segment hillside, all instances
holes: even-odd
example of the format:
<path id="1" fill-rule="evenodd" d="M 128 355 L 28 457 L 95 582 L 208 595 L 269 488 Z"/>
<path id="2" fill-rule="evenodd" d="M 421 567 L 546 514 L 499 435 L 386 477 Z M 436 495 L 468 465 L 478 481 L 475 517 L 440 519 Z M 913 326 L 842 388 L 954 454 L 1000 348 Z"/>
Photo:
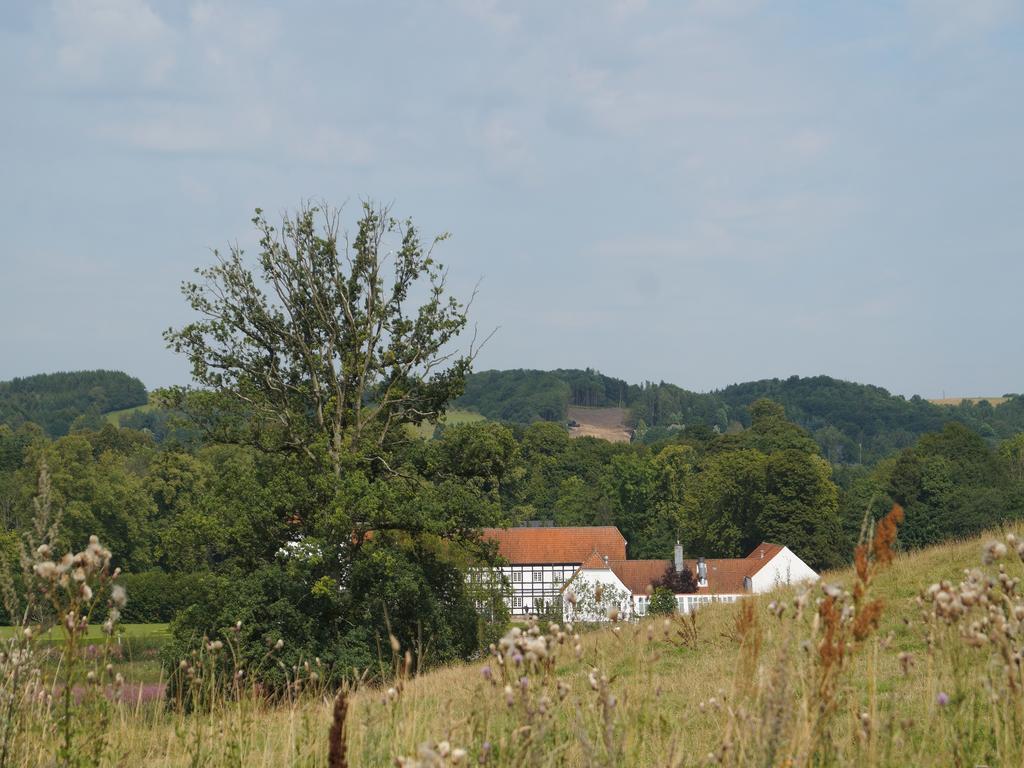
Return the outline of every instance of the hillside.
<path id="1" fill-rule="evenodd" d="M 953 406 L 957 406 L 967 402 L 973 405 L 977 405 L 982 402 L 986 401 L 993 406 L 999 406 L 1012 399 L 1006 396 L 994 397 L 990 396 L 988 397 L 952 397 L 933 399 L 929 399 L 929 402 L 938 405 Z"/>
<path id="2" fill-rule="evenodd" d="M 86 417 L 97 423 L 101 414 L 147 404 L 148 398 L 146 388 L 140 380 L 119 371 L 95 370 L 42 374 L 0 382 L 0 424 L 16 427 L 26 422 L 36 423 L 52 436 L 59 436 L 67 433 L 77 418 Z"/>
<path id="3" fill-rule="evenodd" d="M 464 395 L 456 401 L 457 407 L 474 410 L 488 418 L 519 423 L 541 420 L 566 421 L 570 406 L 628 408 L 627 425 L 645 423 L 644 442 L 662 439 L 681 429 L 698 426 L 709 427 L 723 432 L 750 425 L 749 405 L 761 398 L 773 399 L 784 406 L 788 417 L 811 433 L 827 455 L 837 463 L 869 463 L 911 444 L 921 435 L 941 429 L 944 424 L 955 421 L 990 439 L 1005 438 L 1024 430 L 1024 396 L 1005 396 L 996 408 L 989 401 L 965 399 L 954 406 L 935 404 L 916 396 L 909 399 L 889 393 L 884 388 L 821 376 L 762 380 L 732 385 L 710 393 L 696 393 L 665 382 L 633 384 L 589 370 L 519 371 L 485 371 L 469 377 Z"/>
<path id="4" fill-rule="evenodd" d="M 595 437 L 612 442 L 618 442 L 629 443 L 632 438 L 632 431 L 628 425 L 629 414 L 627 409 L 611 407 L 598 407 L 568 406 L 567 411 L 568 424 L 571 437 Z"/>
<path id="5" fill-rule="evenodd" d="M 492 661 L 442 669 L 407 682 L 395 702 L 381 704 L 380 691 L 363 691 L 350 710 L 351 765 L 385 765 L 399 755 L 415 755 L 421 744 L 447 741 L 477 757 L 488 743 L 496 765 L 805 765 L 811 753 L 834 765 L 1020 765 L 1024 723 L 1017 719 L 1024 695 L 1002 671 L 1000 640 L 969 648 L 956 628 L 974 618 L 975 608 L 951 626 L 924 621 L 916 597 L 932 583 L 961 581 L 965 569 L 982 567 L 983 545 L 997 534 L 898 556 L 890 568 L 881 568 L 866 595 L 884 601 L 877 631 L 865 618 L 861 643 L 853 639 L 855 615 L 872 613 L 866 602 L 850 616 L 849 639 L 842 668 L 836 667 L 837 642 L 843 629 L 839 619 L 812 619 L 824 591 L 815 587 L 802 605 L 792 589 L 734 605 L 710 605 L 694 621 L 649 619 L 636 626 L 604 627 L 583 635 L 578 653 L 554 635 L 536 673 L 525 660 L 510 676 L 527 680 L 504 689 L 502 667 Z M 852 588 L 857 576 L 851 569 L 823 574 L 823 583 Z M 836 713 L 815 737 L 814 714 L 828 701 Z M 1024 570 L 1011 545 L 1005 568 L 1010 576 L 1022 577 Z M 1011 601 L 1024 608 L 1021 597 L 1009 592 Z"/>

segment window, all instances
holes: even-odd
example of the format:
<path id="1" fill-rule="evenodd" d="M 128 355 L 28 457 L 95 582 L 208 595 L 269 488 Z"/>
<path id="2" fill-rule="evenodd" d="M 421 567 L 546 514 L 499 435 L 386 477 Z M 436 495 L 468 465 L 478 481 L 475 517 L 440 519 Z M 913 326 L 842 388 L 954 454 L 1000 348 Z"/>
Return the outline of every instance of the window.
<path id="1" fill-rule="evenodd" d="M 512 583 L 523 583 L 523 571 L 513 571 L 512 576 Z"/>
<path id="2" fill-rule="evenodd" d="M 538 570 L 533 570 L 533 582 L 543 582 L 543 572 Z"/>
<path id="3" fill-rule="evenodd" d="M 514 596 L 512 599 L 512 605 L 513 609 L 521 609 L 523 606 L 523 598 L 519 596 Z"/>

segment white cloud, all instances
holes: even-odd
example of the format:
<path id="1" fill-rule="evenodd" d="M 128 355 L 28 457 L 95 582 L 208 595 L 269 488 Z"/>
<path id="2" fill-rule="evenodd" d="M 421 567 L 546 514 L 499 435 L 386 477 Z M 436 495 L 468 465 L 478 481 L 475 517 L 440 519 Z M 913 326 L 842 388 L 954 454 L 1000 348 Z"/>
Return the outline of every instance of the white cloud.
<path id="1" fill-rule="evenodd" d="M 541 132 L 536 124 L 536 117 L 531 113 L 506 110 L 499 110 L 486 115 L 473 130 L 473 136 L 478 146 L 482 149 L 487 164 L 491 171 L 496 171 L 528 183 L 537 181 L 541 168 L 536 157 L 533 142 Z"/>
<path id="2" fill-rule="evenodd" d="M 1020 4 L 1014 0 L 909 0 L 909 8 L 913 17 L 924 25 L 935 42 L 940 43 L 948 43 L 985 33 L 1013 19 L 1020 11 Z"/>
<path id="3" fill-rule="evenodd" d="M 520 25 L 519 17 L 508 11 L 506 6 L 497 0 L 456 0 L 455 5 L 463 14 L 490 27 L 497 32 L 507 34 L 518 30 Z"/>
<path id="4" fill-rule="evenodd" d="M 291 151 L 295 156 L 320 163 L 365 166 L 373 160 L 373 149 L 369 142 L 360 136 L 346 132 L 336 127 L 321 124 L 307 128 L 296 126 L 288 132 Z"/>
<path id="5" fill-rule="evenodd" d="M 73 81 L 94 85 L 110 80 L 129 79 L 150 87 L 164 83 L 176 64 L 173 31 L 144 0 L 56 0 L 53 6 L 53 16 L 58 37 L 56 60 L 58 71 Z"/>
<path id="6" fill-rule="evenodd" d="M 813 160 L 826 153 L 832 143 L 831 137 L 825 132 L 814 129 L 803 129 L 792 135 L 787 143 L 787 147 L 794 156 L 802 160 Z"/>

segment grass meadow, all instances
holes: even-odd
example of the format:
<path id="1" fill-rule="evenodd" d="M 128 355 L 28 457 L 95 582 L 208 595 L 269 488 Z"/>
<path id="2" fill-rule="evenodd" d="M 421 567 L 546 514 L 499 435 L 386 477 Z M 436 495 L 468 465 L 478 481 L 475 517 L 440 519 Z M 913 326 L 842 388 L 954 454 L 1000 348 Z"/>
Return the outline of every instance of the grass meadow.
<path id="1" fill-rule="evenodd" d="M 440 423 L 450 425 L 477 422 L 487 420 L 484 416 L 476 412 L 462 409 L 449 409 L 444 416 L 440 419 Z M 427 423 L 408 427 L 417 436 L 427 439 L 431 438 L 434 432 L 435 425 Z"/>
<path id="2" fill-rule="evenodd" d="M 657 617 L 590 628 L 535 624 L 513 627 L 502 641 L 476 661 L 410 676 L 411 660 L 405 648 L 393 648 L 394 677 L 354 687 L 338 697 L 318 684 L 315 664 L 293 670 L 295 683 L 283 700 L 270 704 L 254 686 L 240 684 L 230 662 L 230 639 L 181 665 L 185 690 L 196 690 L 200 706 L 177 707 L 131 694 L 135 660 L 124 667 L 122 689 L 79 718 L 85 744 L 101 745 L 86 764 L 168 766 L 449 766 L 615 766 L 1024 765 L 1024 696 L 1020 662 L 1024 643 L 1024 603 L 1017 584 L 1024 573 L 1018 529 L 890 558 L 891 532 L 882 526 L 851 569 L 828 573 L 810 590 L 787 588 L 735 604 L 712 604 L 693 617 Z M 53 703 L 39 694 L 21 703 L 25 738 L 14 739 L 18 765 L 58 765 L 60 719 L 53 719 Z M 133 626 L 124 635 L 144 637 L 149 630 Z"/>

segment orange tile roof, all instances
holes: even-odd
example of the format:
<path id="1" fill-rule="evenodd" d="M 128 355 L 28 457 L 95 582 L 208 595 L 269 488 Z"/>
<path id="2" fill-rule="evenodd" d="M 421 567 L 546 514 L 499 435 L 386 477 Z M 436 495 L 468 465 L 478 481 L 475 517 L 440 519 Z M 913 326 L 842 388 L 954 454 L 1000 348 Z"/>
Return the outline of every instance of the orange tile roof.
<path id="1" fill-rule="evenodd" d="M 595 551 L 614 560 L 626 560 L 626 542 L 617 528 L 613 526 L 592 527 L 553 527 L 487 528 L 482 531 L 482 538 L 497 541 L 500 554 L 512 564 L 582 563 Z"/>
<path id="2" fill-rule="evenodd" d="M 784 548 L 778 544 L 762 543 L 745 558 L 704 559 L 707 569 L 707 586 L 698 587 L 697 594 L 741 594 L 745 592 L 744 582 L 746 577 L 751 577 L 772 560 Z M 633 595 L 645 594 L 650 586 L 657 582 L 674 561 L 668 560 L 621 560 L 608 563 L 613 571 Z M 696 558 L 683 561 L 696 578 L 698 564 Z"/>
<path id="3" fill-rule="evenodd" d="M 672 561 L 666 560 L 621 560 L 609 562 L 611 569 L 632 594 L 639 595 L 646 594 L 649 587 L 660 579 Z"/>
<path id="4" fill-rule="evenodd" d="M 600 570 L 609 569 L 609 561 L 606 560 L 604 556 L 595 550 L 585 560 L 580 567 L 581 569 Z"/>
<path id="5" fill-rule="evenodd" d="M 751 562 L 750 569 L 746 575 L 752 576 L 755 574 L 780 552 L 784 547 L 780 545 L 766 542 L 762 542 L 747 556 L 746 560 Z"/>

